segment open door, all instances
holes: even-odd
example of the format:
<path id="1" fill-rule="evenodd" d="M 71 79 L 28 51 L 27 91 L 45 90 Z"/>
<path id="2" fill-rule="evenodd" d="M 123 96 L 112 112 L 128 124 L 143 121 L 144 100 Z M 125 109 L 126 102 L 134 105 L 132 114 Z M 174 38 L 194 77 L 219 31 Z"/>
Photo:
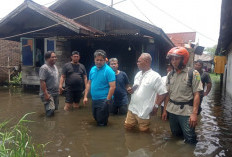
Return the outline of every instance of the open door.
<path id="1" fill-rule="evenodd" d="M 51 51 L 55 51 L 56 49 L 56 40 L 55 39 L 47 38 L 44 40 L 45 44 L 44 42 L 45 51 L 43 52 Z"/>
<path id="2" fill-rule="evenodd" d="M 22 65 L 25 66 L 34 66 L 34 39 L 32 38 L 21 38 L 21 43 L 22 59 Z"/>

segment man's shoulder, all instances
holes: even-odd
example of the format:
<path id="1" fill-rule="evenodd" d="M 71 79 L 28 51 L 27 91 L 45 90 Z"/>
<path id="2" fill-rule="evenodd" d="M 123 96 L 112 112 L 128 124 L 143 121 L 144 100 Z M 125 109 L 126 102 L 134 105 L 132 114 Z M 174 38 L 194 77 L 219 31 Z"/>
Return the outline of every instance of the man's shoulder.
<path id="1" fill-rule="evenodd" d="M 127 75 L 123 70 L 122 72 L 121 69 L 119 74 L 124 76 L 128 76 Z"/>
<path id="2" fill-rule="evenodd" d="M 68 62 L 64 64 L 64 67 L 70 66 L 72 63 L 70 62 Z"/>
<path id="3" fill-rule="evenodd" d="M 160 74 L 157 72 L 151 69 L 148 73 L 151 77 L 157 77 L 161 78 Z"/>
<path id="4" fill-rule="evenodd" d="M 97 67 L 95 66 L 93 66 L 90 71 L 90 73 L 91 73 L 97 70 Z"/>
<path id="5" fill-rule="evenodd" d="M 79 64 L 81 68 L 85 68 L 85 66 L 81 63 L 79 63 Z"/>
<path id="6" fill-rule="evenodd" d="M 47 64 L 43 64 L 40 68 L 41 69 L 48 69 L 48 65 Z"/>
<path id="7" fill-rule="evenodd" d="M 115 73 L 111 67 L 107 65 L 106 64 L 105 68 L 108 72 L 112 73 L 116 74 Z"/>

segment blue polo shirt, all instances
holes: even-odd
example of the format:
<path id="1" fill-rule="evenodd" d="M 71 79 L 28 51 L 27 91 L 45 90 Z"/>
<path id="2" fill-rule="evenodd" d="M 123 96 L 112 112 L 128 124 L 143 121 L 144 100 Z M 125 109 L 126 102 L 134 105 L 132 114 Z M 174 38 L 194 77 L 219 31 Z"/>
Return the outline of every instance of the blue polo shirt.
<path id="1" fill-rule="evenodd" d="M 89 78 L 91 81 L 91 90 L 92 100 L 95 100 L 106 99 L 109 91 L 110 86 L 109 85 L 110 82 L 114 82 L 115 80 L 115 72 L 112 70 L 113 69 L 106 64 L 104 66 L 99 69 L 95 66 L 91 68 L 89 76 Z"/>

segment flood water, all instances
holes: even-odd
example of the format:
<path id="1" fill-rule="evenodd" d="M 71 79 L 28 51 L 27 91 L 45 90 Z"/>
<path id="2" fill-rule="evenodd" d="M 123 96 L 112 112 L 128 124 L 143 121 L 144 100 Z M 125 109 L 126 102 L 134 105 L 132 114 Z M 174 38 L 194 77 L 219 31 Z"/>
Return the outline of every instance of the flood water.
<path id="1" fill-rule="evenodd" d="M 172 138 L 168 122 L 163 122 L 160 117 L 160 112 L 156 116 L 152 118 L 151 133 L 139 133 L 138 131 L 130 132 L 125 131 L 123 127 L 125 116 L 110 116 L 108 127 L 97 127 L 95 122 L 92 117 L 90 104 L 86 107 L 81 108 L 70 112 L 63 111 L 64 103 L 64 97 L 60 97 L 60 109 L 56 112 L 54 117 L 50 118 L 45 118 L 44 109 L 37 92 L 23 92 L 17 88 L 0 88 L 0 122 L 7 119 L 13 118 L 12 123 L 17 121 L 25 114 L 29 112 L 37 112 L 27 118 L 36 122 L 28 124 L 34 142 L 38 144 L 50 142 L 45 149 L 45 156 L 48 157 L 80 157 L 124 157 L 128 156 L 137 157 L 179 157 L 204 156 L 208 157 L 215 156 L 232 156 L 232 100 L 226 95 L 220 97 L 221 93 L 219 89 L 219 84 L 214 83 L 210 95 L 204 98 L 202 106 L 203 110 L 199 119 L 199 123 L 196 129 L 198 140 L 196 147 L 183 143 L 183 139 Z"/>

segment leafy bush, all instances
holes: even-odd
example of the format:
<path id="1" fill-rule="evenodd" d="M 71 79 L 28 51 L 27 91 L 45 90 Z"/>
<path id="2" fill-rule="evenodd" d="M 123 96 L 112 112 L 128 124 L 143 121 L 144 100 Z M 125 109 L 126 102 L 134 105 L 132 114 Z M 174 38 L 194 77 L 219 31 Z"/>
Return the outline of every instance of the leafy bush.
<path id="1" fill-rule="evenodd" d="M 26 121 L 26 117 L 33 113 L 28 113 L 21 118 L 17 124 L 12 127 L 8 128 L 7 127 L 7 123 L 8 125 L 9 121 L 5 121 L 1 123 L 0 124 L 0 156 L 3 157 L 31 157 L 44 156 L 44 149 L 46 145 L 47 144 L 43 144 L 35 145 L 32 141 L 32 137 L 28 134 L 29 130 L 27 126 L 25 124 L 33 121 L 27 120 Z"/>
<path id="2" fill-rule="evenodd" d="M 22 72 L 19 72 L 18 75 L 17 75 L 13 77 L 12 78 L 10 82 L 10 84 L 17 85 L 21 85 L 22 77 Z"/>

